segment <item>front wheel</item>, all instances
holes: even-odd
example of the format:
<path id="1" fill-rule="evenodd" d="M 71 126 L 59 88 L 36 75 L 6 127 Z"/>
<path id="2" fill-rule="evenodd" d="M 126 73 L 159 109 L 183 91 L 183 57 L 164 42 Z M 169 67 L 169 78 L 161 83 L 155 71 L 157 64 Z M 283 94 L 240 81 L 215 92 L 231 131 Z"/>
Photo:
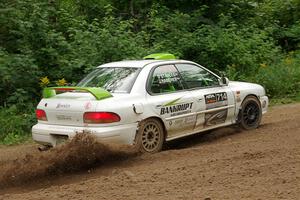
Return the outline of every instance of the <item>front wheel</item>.
<path id="1" fill-rule="evenodd" d="M 260 103 L 256 97 L 251 96 L 249 97 L 248 97 L 243 101 L 242 106 L 240 113 L 240 126 L 245 129 L 248 130 L 254 129 L 258 127 L 261 121 L 262 115 L 262 111 Z"/>
<path id="2" fill-rule="evenodd" d="M 164 141 L 164 130 L 162 125 L 161 122 L 156 119 L 148 119 L 141 122 L 137 133 L 136 140 L 136 144 L 135 144 L 139 151 L 149 153 L 155 153 L 161 151 Z"/>

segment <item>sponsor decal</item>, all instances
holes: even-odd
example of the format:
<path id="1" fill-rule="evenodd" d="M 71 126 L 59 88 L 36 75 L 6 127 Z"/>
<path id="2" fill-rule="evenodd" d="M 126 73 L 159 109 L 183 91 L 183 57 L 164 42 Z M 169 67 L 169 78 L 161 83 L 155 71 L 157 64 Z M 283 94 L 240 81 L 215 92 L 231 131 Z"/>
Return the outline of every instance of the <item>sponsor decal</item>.
<path id="1" fill-rule="evenodd" d="M 187 132 L 192 130 L 193 128 L 194 130 L 194 125 L 196 120 L 196 116 L 194 114 L 193 116 L 183 117 L 177 118 L 169 121 L 169 126 L 166 127 L 168 131 L 168 135 L 176 135 L 178 133 L 183 132 Z"/>
<path id="2" fill-rule="evenodd" d="M 70 108 L 70 104 L 64 104 L 58 103 L 56 107 L 56 109 L 61 108 Z"/>
<path id="3" fill-rule="evenodd" d="M 227 98 L 227 94 L 226 92 L 223 92 L 219 93 L 214 93 L 206 95 L 205 96 L 206 109 L 219 108 L 217 107 L 227 106 L 228 104 Z"/>
<path id="4" fill-rule="evenodd" d="M 171 115 L 169 116 L 174 116 L 183 114 L 190 113 L 192 108 L 193 102 L 189 102 L 179 103 L 178 102 L 182 97 L 175 99 L 162 105 L 157 105 L 156 107 L 160 109 L 160 115 L 169 114 Z"/>
<path id="5" fill-rule="evenodd" d="M 158 74 L 156 75 L 158 79 L 159 84 L 169 83 L 176 82 L 180 79 L 178 72 L 163 72 L 165 73 Z"/>
<path id="6" fill-rule="evenodd" d="M 225 110 L 222 110 L 211 112 L 205 114 L 205 119 L 204 126 L 213 126 L 218 124 L 225 123 L 227 117 L 228 109 L 223 109 Z"/>
<path id="7" fill-rule="evenodd" d="M 86 109 L 84 110 L 89 110 L 92 106 L 91 102 L 87 102 L 84 107 Z"/>
<path id="8" fill-rule="evenodd" d="M 183 97 L 179 97 L 181 98 L 178 98 L 169 102 L 164 104 L 164 106 L 176 105 L 176 103 Z"/>
<path id="9" fill-rule="evenodd" d="M 189 102 L 191 103 L 183 103 L 175 105 L 165 106 L 160 108 L 160 115 L 168 114 L 172 114 L 170 115 L 173 116 L 189 113 L 190 113 L 192 108 L 193 102 Z"/>
<path id="10" fill-rule="evenodd" d="M 159 109 L 160 108 L 164 106 L 167 106 L 176 105 L 177 103 L 182 97 L 178 98 L 169 102 L 166 103 L 162 105 L 156 105 L 155 107 Z"/>
<path id="11" fill-rule="evenodd" d="M 240 91 L 236 91 L 236 102 L 241 102 L 240 93 Z"/>
<path id="12" fill-rule="evenodd" d="M 181 119 L 176 119 L 169 121 L 169 125 L 171 126 L 172 125 L 176 126 L 176 128 L 184 127 L 186 126 L 190 126 L 191 123 L 192 125 L 195 121 L 195 116 L 188 116 L 190 117 L 179 118 Z"/>

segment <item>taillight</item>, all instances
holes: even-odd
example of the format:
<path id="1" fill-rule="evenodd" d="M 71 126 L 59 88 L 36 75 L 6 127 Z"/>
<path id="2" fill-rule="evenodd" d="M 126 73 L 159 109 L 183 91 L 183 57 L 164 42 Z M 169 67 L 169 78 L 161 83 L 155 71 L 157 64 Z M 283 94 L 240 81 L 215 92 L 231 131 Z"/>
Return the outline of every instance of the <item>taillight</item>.
<path id="1" fill-rule="evenodd" d="M 37 109 L 36 112 L 36 116 L 38 120 L 47 121 L 46 111 L 45 113 L 45 111 L 41 109 Z"/>
<path id="2" fill-rule="evenodd" d="M 119 122 L 120 120 L 120 116 L 118 114 L 110 112 L 86 112 L 83 117 L 84 123 L 90 123 L 94 124 L 101 123 L 108 123 Z"/>

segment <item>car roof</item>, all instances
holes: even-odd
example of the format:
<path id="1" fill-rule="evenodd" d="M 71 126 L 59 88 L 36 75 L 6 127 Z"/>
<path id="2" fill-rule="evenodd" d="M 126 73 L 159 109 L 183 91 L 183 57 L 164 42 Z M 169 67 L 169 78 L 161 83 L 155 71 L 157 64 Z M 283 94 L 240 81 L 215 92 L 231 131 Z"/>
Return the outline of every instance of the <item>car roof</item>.
<path id="1" fill-rule="evenodd" d="M 181 62 L 185 60 L 161 60 L 151 59 L 147 60 L 147 59 L 145 60 L 130 60 L 120 61 L 116 62 L 106 63 L 97 67 L 97 68 L 102 67 L 129 67 L 138 68 L 142 68 L 147 65 L 150 64 L 157 63 L 161 64 L 168 63 L 176 61 L 177 62 Z M 184 62 L 188 62 L 190 61 L 186 61 Z"/>

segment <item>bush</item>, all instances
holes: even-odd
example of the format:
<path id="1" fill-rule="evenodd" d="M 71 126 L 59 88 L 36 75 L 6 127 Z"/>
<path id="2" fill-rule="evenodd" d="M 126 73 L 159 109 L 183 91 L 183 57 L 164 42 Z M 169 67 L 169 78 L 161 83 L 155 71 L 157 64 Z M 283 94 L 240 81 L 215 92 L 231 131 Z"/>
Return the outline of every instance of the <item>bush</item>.
<path id="1" fill-rule="evenodd" d="M 29 138 L 31 134 L 31 129 L 32 125 L 36 122 L 34 113 L 34 109 L 32 107 L 28 107 L 22 112 L 20 112 L 20 108 L 19 108 L 15 105 L 12 106 L 8 108 L 1 108 L 0 111 L 0 144 L 12 144 L 19 143 Z"/>
<path id="2" fill-rule="evenodd" d="M 267 93 L 271 98 L 275 98 L 295 95 L 300 92 L 300 52 L 296 55 L 290 54 L 280 62 L 269 66 L 262 65 L 258 71 L 259 72 L 249 79 L 261 84 L 266 88 Z"/>
<path id="3" fill-rule="evenodd" d="M 250 74 L 246 76 L 238 73 L 238 70 L 236 66 L 229 66 L 227 69 L 227 73 L 230 79 L 235 80 L 239 80 L 252 82 L 260 84 L 264 86 L 266 90 L 267 95 L 272 98 L 280 98 L 289 96 L 290 97 L 295 97 L 300 91 L 300 52 L 292 52 L 285 56 L 286 57 L 281 57 L 274 62 L 269 64 L 263 63 L 257 65 L 257 70 Z"/>

